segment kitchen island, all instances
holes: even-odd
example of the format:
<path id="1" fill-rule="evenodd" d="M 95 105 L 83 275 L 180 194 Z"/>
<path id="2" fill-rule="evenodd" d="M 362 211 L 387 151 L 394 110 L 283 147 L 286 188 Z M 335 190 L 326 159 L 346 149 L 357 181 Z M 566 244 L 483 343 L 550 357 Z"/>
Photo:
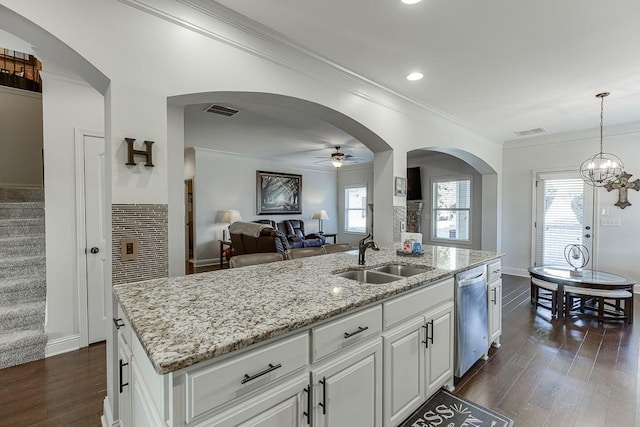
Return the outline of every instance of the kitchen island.
<path id="1" fill-rule="evenodd" d="M 355 383 L 350 381 L 344 390 L 358 402 L 349 386 L 372 380 L 363 402 L 373 400 L 375 414 L 354 406 L 354 418 L 361 420 L 361 425 L 391 425 L 427 395 L 424 384 L 417 384 L 420 396 L 395 411 L 393 403 L 382 398 L 382 377 L 390 374 L 382 369 L 383 353 L 392 356 L 396 336 L 433 343 L 441 325 L 450 357 L 443 361 L 444 371 L 431 386 L 452 385 L 453 375 L 451 370 L 453 334 L 453 275 L 460 271 L 500 259 L 497 253 L 453 248 L 424 246 L 424 255 L 415 258 L 396 254 L 397 246 L 388 246 L 376 252 L 367 251 L 365 267 L 357 267 L 358 252 L 353 251 L 173 278 L 159 279 L 113 286 L 118 305 L 119 343 L 120 359 L 118 365 L 121 392 L 120 415 L 124 425 L 236 425 L 253 410 L 267 421 L 260 425 L 277 425 L 287 419 L 287 424 L 338 425 L 338 395 L 333 397 L 334 419 L 327 415 L 332 391 L 339 391 L 343 385 L 335 375 L 348 371 L 362 376 Z M 382 284 L 361 283 L 334 274 L 352 269 L 368 269 L 387 264 L 399 264 L 432 269 L 423 273 Z M 441 323 L 425 315 L 445 307 Z M 407 346 L 414 352 L 416 360 L 423 364 L 430 355 Z M 331 334 L 337 325 L 343 329 L 340 342 L 334 342 Z M 279 391 L 283 397 L 280 406 L 265 402 L 268 397 L 274 398 Z M 235 367 L 244 373 L 223 387 L 227 375 L 233 376 Z M 281 357 L 286 363 L 265 362 L 275 355 Z M 263 413 L 276 407 L 283 409 L 268 416 Z M 397 401 L 398 390 L 389 390 Z M 383 418 L 381 406 L 389 407 Z M 390 378 L 385 383 L 385 390 L 394 380 Z M 429 351 L 429 344 L 419 346 Z"/>

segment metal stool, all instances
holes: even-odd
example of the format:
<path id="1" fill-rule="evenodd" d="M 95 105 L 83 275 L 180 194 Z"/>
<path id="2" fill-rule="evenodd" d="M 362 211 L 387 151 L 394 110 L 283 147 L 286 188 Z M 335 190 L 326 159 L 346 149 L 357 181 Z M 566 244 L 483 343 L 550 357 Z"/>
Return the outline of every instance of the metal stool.
<path id="1" fill-rule="evenodd" d="M 626 290 L 611 290 L 568 286 L 564 286 L 565 300 L 565 317 L 574 316 L 588 318 L 595 318 L 599 321 L 612 320 L 623 320 L 628 324 L 633 323 L 633 293 Z M 577 309 L 573 298 L 580 299 Z M 590 301 L 595 302 L 595 305 L 589 304 Z M 624 300 L 624 309 L 621 305 Z M 589 313 L 594 311 L 596 314 Z"/>
<path id="2" fill-rule="evenodd" d="M 531 302 L 537 307 L 539 306 L 550 310 L 552 317 L 557 317 L 559 308 L 561 309 L 558 296 L 558 286 L 556 283 L 545 281 L 531 276 Z"/>

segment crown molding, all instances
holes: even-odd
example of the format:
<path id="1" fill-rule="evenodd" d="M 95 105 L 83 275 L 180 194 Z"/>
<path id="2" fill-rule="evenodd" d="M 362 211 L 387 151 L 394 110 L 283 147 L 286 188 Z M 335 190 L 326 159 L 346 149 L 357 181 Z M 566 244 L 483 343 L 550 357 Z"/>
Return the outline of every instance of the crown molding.
<path id="1" fill-rule="evenodd" d="M 203 152 L 241 158 L 276 162 L 286 167 L 293 168 L 300 171 L 309 171 L 333 174 L 336 169 L 332 166 L 319 166 L 292 161 L 284 161 L 277 158 L 265 156 L 258 156 L 250 154 L 233 152 L 215 149 L 194 146 L 185 147 L 185 152 L 192 149 L 194 153 Z"/>
<path id="2" fill-rule="evenodd" d="M 600 128 L 594 128 L 590 129 L 574 131 L 520 139 L 504 141 L 503 146 L 503 151 L 526 149 L 534 147 L 555 146 L 562 144 L 567 144 L 594 140 L 600 137 Z M 607 127 L 603 133 L 603 137 L 606 143 L 606 138 L 611 138 L 628 135 L 635 135 L 640 134 L 640 121 L 621 125 Z"/>
<path id="3" fill-rule="evenodd" d="M 365 87 L 393 97 L 459 126 L 485 139 L 495 142 L 493 138 L 481 133 L 468 123 L 460 119 L 419 100 L 402 94 L 367 78 L 303 47 L 288 39 L 278 32 L 211 0 L 117 0 L 122 3 L 220 42 L 262 58 L 296 72 L 331 85 L 327 80 L 303 71 L 278 55 L 269 53 L 255 45 L 257 40 L 308 63 L 322 68 Z M 233 31 L 249 36 L 248 40 L 223 34 L 225 28 L 213 29 L 197 23 L 195 18 L 186 19 L 178 15 L 180 11 L 176 10 L 176 3 L 198 12 L 223 24 Z M 393 103 L 385 101 L 381 96 L 370 95 L 356 89 L 333 85 L 337 88 L 348 92 L 355 96 L 403 114 L 407 114 L 407 110 L 399 108 Z M 152 7 L 151 3 L 158 5 Z"/>

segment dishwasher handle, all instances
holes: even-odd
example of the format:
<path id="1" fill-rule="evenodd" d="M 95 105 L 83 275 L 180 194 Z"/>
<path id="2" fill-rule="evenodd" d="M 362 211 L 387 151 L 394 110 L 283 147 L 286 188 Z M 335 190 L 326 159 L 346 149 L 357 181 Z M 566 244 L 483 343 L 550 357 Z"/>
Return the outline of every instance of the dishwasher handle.
<path id="1" fill-rule="evenodd" d="M 472 285 L 485 281 L 486 283 L 486 272 L 482 272 L 482 273 L 475 277 L 459 279 L 458 282 L 458 287 L 463 287 Z"/>

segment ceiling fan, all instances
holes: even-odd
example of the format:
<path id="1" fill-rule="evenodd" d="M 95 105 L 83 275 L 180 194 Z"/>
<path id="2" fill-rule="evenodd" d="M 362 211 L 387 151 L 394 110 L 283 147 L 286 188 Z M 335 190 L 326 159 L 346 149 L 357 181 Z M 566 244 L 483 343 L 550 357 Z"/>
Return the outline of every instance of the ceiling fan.
<path id="1" fill-rule="evenodd" d="M 335 168 L 339 168 L 346 162 L 357 162 L 355 163 L 363 162 L 367 162 L 368 160 L 364 158 L 357 157 L 350 154 L 346 154 L 341 151 L 341 146 L 334 146 L 335 152 L 331 153 L 330 158 L 322 157 L 316 157 L 319 159 L 323 159 L 315 163 L 327 162 L 328 160 Z"/>

